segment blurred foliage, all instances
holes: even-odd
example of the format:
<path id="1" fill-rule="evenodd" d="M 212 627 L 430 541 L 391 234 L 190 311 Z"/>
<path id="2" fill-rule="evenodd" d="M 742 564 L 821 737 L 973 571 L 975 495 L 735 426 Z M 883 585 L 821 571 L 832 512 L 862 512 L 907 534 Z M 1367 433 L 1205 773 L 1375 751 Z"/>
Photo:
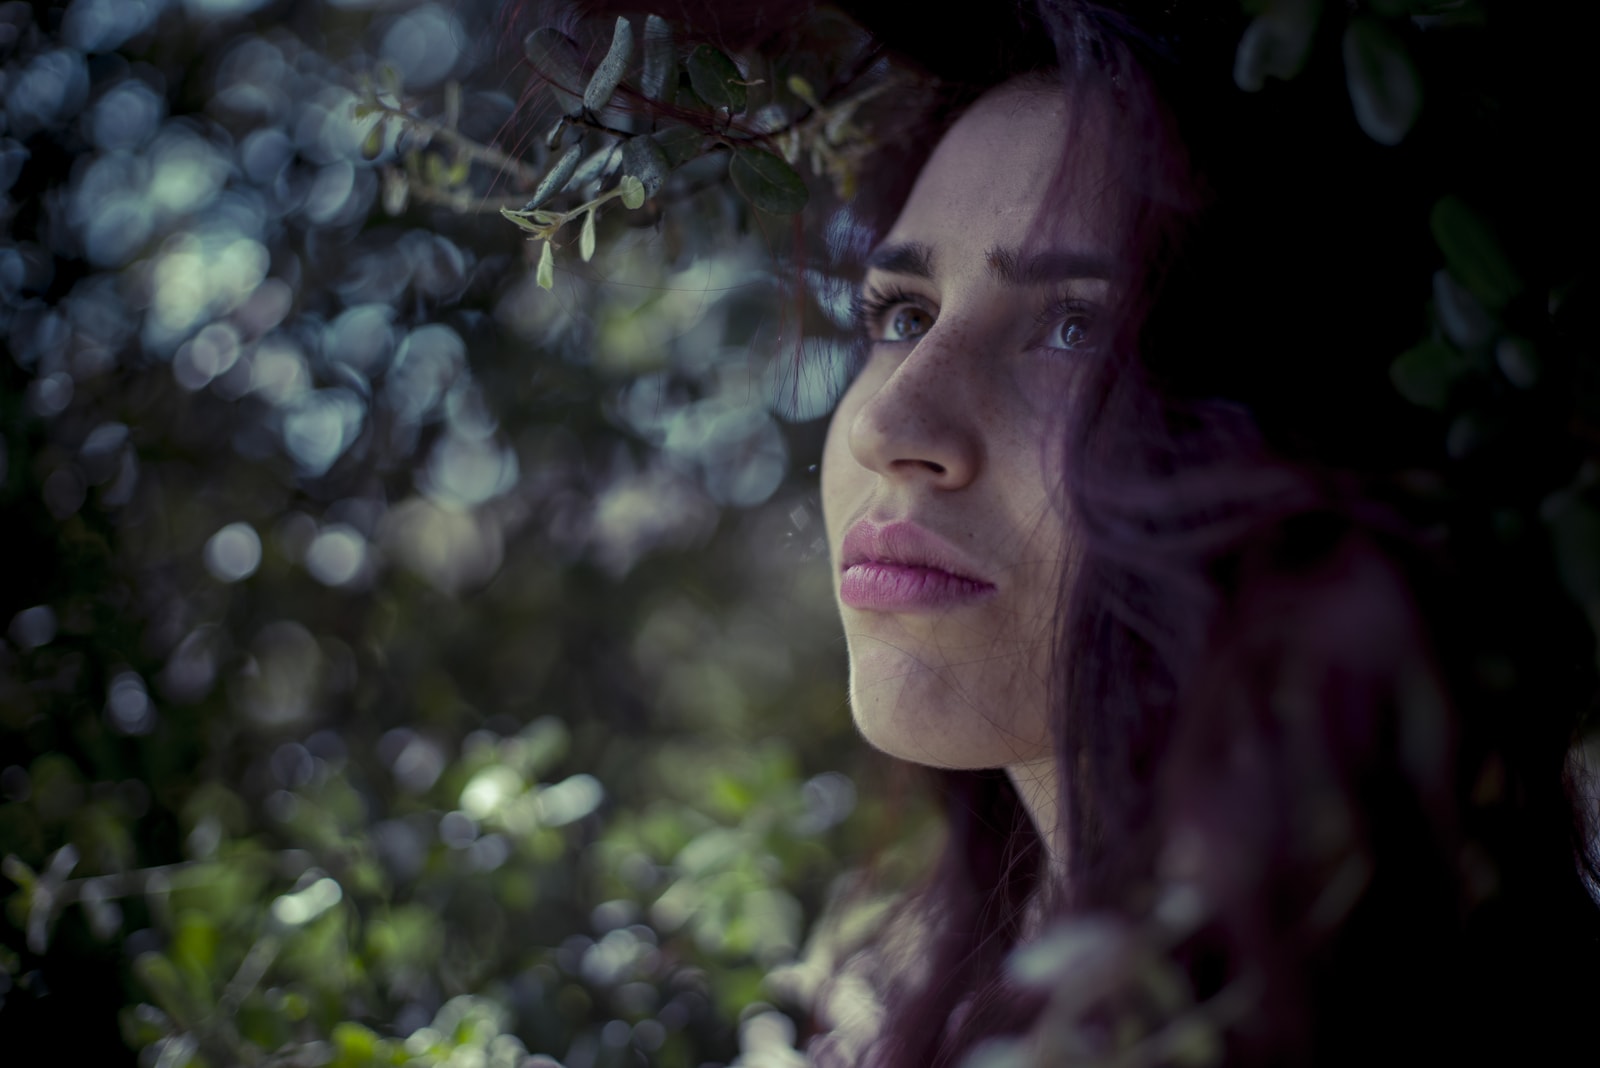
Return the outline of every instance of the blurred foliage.
<path id="1" fill-rule="evenodd" d="M 0 334 L 0 491 L 11 559 L 0 605 L 0 894 L 0 1030 L 69 1045 L 75 1060 L 150 1065 L 539 1065 L 690 1065 L 731 1059 L 745 1007 L 775 995 L 764 978 L 792 964 L 837 875 L 880 843 L 892 808 L 884 791 L 857 796 L 867 763 L 850 726 L 810 461 L 843 374 L 844 289 L 814 270 L 798 281 L 783 241 L 722 178 L 728 152 L 680 153 L 640 207 L 608 213 L 591 257 L 562 256 L 540 291 L 538 245 L 492 212 L 525 203 L 565 145 L 530 131 L 522 84 L 539 89 L 492 4 L 75 0 L 58 6 L 0 3 Z M 700 56 L 681 79 L 696 86 L 725 58 Z M 587 175 L 589 200 L 614 171 Z"/>

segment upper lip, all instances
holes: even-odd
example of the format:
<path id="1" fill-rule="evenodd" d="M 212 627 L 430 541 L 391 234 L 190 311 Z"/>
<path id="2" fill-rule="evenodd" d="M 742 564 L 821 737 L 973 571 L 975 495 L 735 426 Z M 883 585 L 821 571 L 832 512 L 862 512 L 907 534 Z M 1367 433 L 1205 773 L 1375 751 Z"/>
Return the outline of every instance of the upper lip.
<path id="1" fill-rule="evenodd" d="M 940 538 L 913 522 L 901 520 L 880 525 L 864 520 L 852 526 L 845 535 L 841 548 L 841 569 L 863 564 L 881 564 L 922 567 L 938 570 L 969 581 L 993 585 L 962 559 L 956 551 Z"/>

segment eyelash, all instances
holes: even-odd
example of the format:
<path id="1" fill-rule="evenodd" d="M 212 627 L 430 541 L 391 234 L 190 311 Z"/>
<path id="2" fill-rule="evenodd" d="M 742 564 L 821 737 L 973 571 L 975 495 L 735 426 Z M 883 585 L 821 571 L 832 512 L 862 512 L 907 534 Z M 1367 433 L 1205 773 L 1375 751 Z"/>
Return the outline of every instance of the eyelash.
<path id="1" fill-rule="evenodd" d="M 905 290 L 896 287 L 885 289 L 871 288 L 858 292 L 853 302 L 852 313 L 856 331 L 871 343 L 880 340 L 875 335 L 881 327 L 885 315 L 898 306 L 907 304 L 921 308 L 923 302 Z"/>
<path id="2" fill-rule="evenodd" d="M 908 305 L 918 308 L 931 317 L 936 318 L 925 306 L 925 300 L 897 287 L 883 289 L 869 288 L 857 293 L 851 308 L 856 331 L 871 344 L 886 340 L 877 336 L 881 330 L 885 316 L 899 306 Z M 1094 304 L 1068 297 L 1064 297 L 1053 301 L 1036 316 L 1035 323 L 1041 331 L 1060 325 L 1073 318 L 1087 320 L 1085 330 L 1092 330 L 1095 308 Z"/>

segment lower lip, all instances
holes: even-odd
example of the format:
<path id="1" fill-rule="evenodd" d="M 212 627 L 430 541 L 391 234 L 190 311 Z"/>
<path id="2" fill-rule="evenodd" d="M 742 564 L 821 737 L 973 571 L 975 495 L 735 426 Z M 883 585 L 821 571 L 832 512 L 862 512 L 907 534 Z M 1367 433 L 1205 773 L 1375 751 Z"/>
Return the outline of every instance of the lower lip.
<path id="1" fill-rule="evenodd" d="M 934 568 L 888 564 L 856 564 L 843 569 L 839 598 L 848 607 L 870 611 L 907 612 L 935 610 L 979 600 L 994 592 L 994 585 L 965 578 Z"/>

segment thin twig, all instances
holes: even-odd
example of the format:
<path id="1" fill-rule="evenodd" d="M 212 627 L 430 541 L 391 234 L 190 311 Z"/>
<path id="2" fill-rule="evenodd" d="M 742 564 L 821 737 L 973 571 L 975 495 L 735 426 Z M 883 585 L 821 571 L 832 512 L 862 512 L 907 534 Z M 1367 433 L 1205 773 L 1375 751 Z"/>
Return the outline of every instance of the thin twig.
<path id="1" fill-rule="evenodd" d="M 497 214 L 501 209 L 520 210 L 528 201 L 528 193 L 490 197 L 477 197 L 462 190 L 442 190 L 414 182 L 409 188 L 409 196 L 416 201 L 450 208 L 459 214 Z"/>
<path id="2" fill-rule="evenodd" d="M 497 149 L 474 140 L 445 125 L 388 105 L 379 101 L 375 109 L 386 117 L 407 123 L 429 139 L 442 141 L 456 148 L 472 159 L 511 174 L 522 184 L 530 188 L 537 185 L 543 176 L 539 171 L 521 161 Z"/>

